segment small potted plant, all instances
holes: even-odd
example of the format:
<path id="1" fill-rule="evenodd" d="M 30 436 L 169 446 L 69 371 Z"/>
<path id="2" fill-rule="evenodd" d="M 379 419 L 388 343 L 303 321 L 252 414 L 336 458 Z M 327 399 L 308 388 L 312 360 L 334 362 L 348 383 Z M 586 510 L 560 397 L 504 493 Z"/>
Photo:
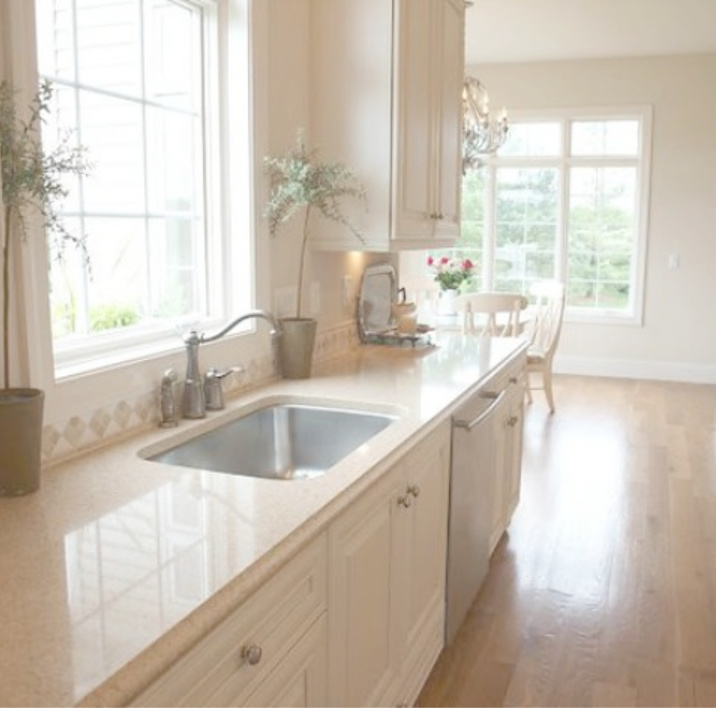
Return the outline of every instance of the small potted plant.
<path id="1" fill-rule="evenodd" d="M 68 241 L 84 249 L 84 239 L 72 235 L 64 228 L 57 210 L 58 202 L 68 194 L 62 180 L 64 176 L 86 174 L 88 167 L 83 148 L 69 145 L 69 134 L 65 136 L 51 152 L 43 152 L 40 132 L 41 124 L 49 110 L 52 93 L 51 84 L 44 82 L 29 105 L 26 119 L 19 114 L 16 102 L 16 91 L 9 82 L 0 82 L 0 162 L 2 185 L 2 230 L 0 234 L 2 269 L 3 378 L 0 395 L 0 496 L 20 495 L 38 490 L 40 481 L 42 419 L 44 392 L 38 389 L 10 387 L 10 358 L 11 265 L 14 249 L 27 238 L 29 231 L 29 217 L 33 212 L 41 216 L 44 224 L 54 239 L 53 244 L 58 254 Z"/>
<path id="2" fill-rule="evenodd" d="M 432 272 L 434 281 L 439 284 L 440 290 L 438 304 L 438 314 L 451 315 L 455 314 L 455 302 L 459 294 L 461 285 L 469 280 L 473 274 L 474 265 L 472 261 L 467 259 L 450 258 L 446 256 L 436 257 L 428 254 L 427 265 Z"/>
<path id="3" fill-rule="evenodd" d="M 339 201 L 346 197 L 365 199 L 365 192 L 350 169 L 339 163 L 323 162 L 317 159 L 317 151 L 308 149 L 301 131 L 299 130 L 295 145 L 285 157 L 265 157 L 264 166 L 270 180 L 270 193 L 264 214 L 268 220 L 270 235 L 275 236 L 282 225 L 303 210 L 303 220 L 297 282 L 297 300 L 295 316 L 281 318 L 282 334 L 279 345 L 282 374 L 288 378 L 304 378 L 310 375 L 312 356 L 317 324 L 315 319 L 302 316 L 302 302 L 305 259 L 309 240 L 311 215 L 316 212 L 322 216 L 345 226 L 362 242 L 362 235 L 347 219 L 341 211 Z"/>
<path id="4" fill-rule="evenodd" d="M 434 281 L 438 283 L 441 290 L 445 291 L 450 290 L 458 291 L 462 283 L 467 281 L 471 277 L 474 267 L 472 261 L 468 259 L 461 259 L 451 258 L 444 256 L 437 258 L 430 255 L 427 258 L 427 264 L 434 276 Z"/>

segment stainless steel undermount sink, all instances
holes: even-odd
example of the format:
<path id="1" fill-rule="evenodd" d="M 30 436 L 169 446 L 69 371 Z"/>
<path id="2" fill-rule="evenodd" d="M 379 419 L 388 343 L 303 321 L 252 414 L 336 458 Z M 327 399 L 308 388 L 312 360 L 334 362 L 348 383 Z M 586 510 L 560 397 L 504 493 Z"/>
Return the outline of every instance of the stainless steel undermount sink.
<path id="1" fill-rule="evenodd" d="M 273 403 L 260 408 L 162 452 L 142 456 L 151 461 L 238 475 L 283 480 L 305 479 L 321 476 L 331 467 L 396 420 L 397 416 L 377 412 L 326 406 L 288 403 Z"/>

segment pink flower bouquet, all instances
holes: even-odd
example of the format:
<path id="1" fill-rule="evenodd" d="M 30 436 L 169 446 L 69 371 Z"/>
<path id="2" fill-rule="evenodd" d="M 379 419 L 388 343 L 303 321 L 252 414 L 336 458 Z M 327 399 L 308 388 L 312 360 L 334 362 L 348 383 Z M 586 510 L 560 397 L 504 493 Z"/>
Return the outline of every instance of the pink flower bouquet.
<path id="1" fill-rule="evenodd" d="M 463 259 L 451 258 L 444 256 L 435 258 L 431 254 L 427 258 L 427 264 L 433 273 L 435 282 L 437 282 L 442 290 L 455 290 L 459 288 L 461 284 L 470 278 L 474 269 L 474 265 L 472 261 L 468 259 Z"/>

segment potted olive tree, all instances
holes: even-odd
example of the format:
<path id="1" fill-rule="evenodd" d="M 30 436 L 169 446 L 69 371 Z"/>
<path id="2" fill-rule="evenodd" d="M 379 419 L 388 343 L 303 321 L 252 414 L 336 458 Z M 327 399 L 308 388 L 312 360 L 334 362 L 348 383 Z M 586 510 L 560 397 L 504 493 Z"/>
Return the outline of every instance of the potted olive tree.
<path id="1" fill-rule="evenodd" d="M 363 238 L 359 231 L 350 224 L 340 209 L 339 201 L 346 196 L 365 200 L 365 190 L 349 169 L 340 163 L 321 162 L 317 158 L 317 151 L 308 149 L 300 130 L 295 145 L 285 157 L 266 157 L 264 161 L 265 168 L 270 180 L 271 192 L 266 206 L 265 215 L 268 220 L 270 235 L 275 236 L 280 226 L 303 209 L 303 224 L 298 268 L 296 316 L 281 318 L 282 334 L 279 345 L 279 356 L 283 375 L 288 378 L 307 378 L 310 374 L 317 323 L 315 319 L 302 316 L 302 301 L 305 258 L 309 240 L 311 215 L 314 211 L 322 216 L 345 226 L 363 243 Z"/>
<path id="2" fill-rule="evenodd" d="M 25 112 L 21 115 L 16 103 L 16 91 L 8 81 L 0 82 L 0 154 L 2 210 L 1 233 L 3 374 L 0 398 L 0 496 L 20 495 L 38 490 L 40 481 L 42 421 L 44 392 L 40 389 L 12 387 L 10 380 L 10 314 L 13 291 L 11 273 L 14 249 L 29 236 L 31 213 L 39 214 L 52 239 L 55 252 L 60 254 L 64 245 L 71 242 L 84 249 L 84 239 L 72 235 L 64 227 L 57 211 L 58 201 L 67 195 L 67 189 L 62 180 L 65 175 L 85 174 L 88 167 L 83 148 L 70 145 L 67 134 L 52 151 L 43 151 L 40 133 L 41 124 L 50 107 L 52 88 L 46 81 L 42 84 Z"/>

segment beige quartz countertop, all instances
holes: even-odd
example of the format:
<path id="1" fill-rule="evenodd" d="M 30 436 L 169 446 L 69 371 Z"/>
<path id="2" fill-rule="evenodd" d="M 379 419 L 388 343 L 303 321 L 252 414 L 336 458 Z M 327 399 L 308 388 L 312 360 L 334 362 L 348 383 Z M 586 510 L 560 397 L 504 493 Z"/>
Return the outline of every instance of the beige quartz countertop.
<path id="1" fill-rule="evenodd" d="M 311 379 L 279 382 L 229 401 L 228 408 L 201 421 L 181 421 L 177 429 L 153 430 L 44 471 L 40 492 L 24 497 L 0 500 L 0 706 L 122 705 L 133 697 L 240 602 L 392 464 L 402 452 L 442 421 L 473 387 L 524 349 L 522 341 L 513 339 L 482 339 L 438 332 L 436 348 L 419 350 L 365 346 L 324 364 Z M 325 476 L 312 480 L 286 481 L 249 478 L 176 467 L 142 460 L 138 451 L 165 447 L 168 440 L 190 437 L 258 405 L 262 399 L 290 400 L 296 397 L 341 405 L 354 404 L 398 414 L 399 419 L 332 468 Z"/>

